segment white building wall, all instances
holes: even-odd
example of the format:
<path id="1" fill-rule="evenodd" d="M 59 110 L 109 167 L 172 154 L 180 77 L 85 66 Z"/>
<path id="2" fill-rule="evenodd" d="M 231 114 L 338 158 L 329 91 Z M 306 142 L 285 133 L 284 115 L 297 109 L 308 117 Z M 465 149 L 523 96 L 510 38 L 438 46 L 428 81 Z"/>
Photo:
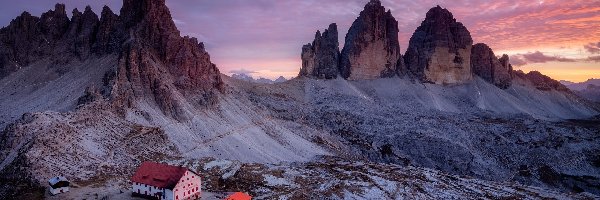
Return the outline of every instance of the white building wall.
<path id="1" fill-rule="evenodd" d="M 173 196 L 168 194 L 167 191 L 157 187 L 135 182 L 133 183 L 132 192 L 135 193 L 136 193 L 144 195 L 155 196 L 153 195 L 159 192 L 163 192 L 164 191 L 166 199 L 172 199 Z"/>
<path id="2" fill-rule="evenodd" d="M 61 193 L 69 192 L 70 187 L 66 187 L 58 188 L 55 189 L 51 187 L 49 189 L 51 193 L 51 194 L 55 195 Z"/>
<path id="3" fill-rule="evenodd" d="M 173 194 L 173 200 L 178 200 L 199 199 L 201 195 L 201 178 L 197 175 L 189 171 L 187 171 L 183 177 L 180 180 L 174 189 Z"/>

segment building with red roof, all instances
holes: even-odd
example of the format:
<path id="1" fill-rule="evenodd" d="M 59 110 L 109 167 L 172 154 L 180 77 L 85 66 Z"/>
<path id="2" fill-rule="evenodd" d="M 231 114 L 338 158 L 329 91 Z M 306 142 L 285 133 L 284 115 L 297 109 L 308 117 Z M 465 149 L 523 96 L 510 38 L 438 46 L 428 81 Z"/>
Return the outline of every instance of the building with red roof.
<path id="1" fill-rule="evenodd" d="M 178 200 L 199 199 L 201 194 L 201 179 L 198 174 L 184 167 L 172 166 L 165 164 L 147 161 L 142 163 L 131 179 L 132 185 L 133 185 L 132 190 L 134 196 L 139 196 L 151 199 L 170 200 Z"/>

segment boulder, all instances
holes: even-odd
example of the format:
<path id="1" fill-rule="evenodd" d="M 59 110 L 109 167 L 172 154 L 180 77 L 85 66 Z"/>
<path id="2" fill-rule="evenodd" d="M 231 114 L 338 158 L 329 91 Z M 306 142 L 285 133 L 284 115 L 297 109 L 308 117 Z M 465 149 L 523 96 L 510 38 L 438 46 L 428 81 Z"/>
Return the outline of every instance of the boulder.
<path id="1" fill-rule="evenodd" d="M 461 23 L 456 21 L 451 12 L 438 6 L 428 10 L 425 19 L 417 29 L 410 39 L 408 48 L 404 58 L 406 66 L 411 74 L 423 81 L 439 84 L 458 84 L 470 81 L 472 77 L 470 60 L 473 41 L 469 32 L 465 26 Z"/>
<path id="2" fill-rule="evenodd" d="M 345 45 L 341 53 L 340 70 L 342 76 L 347 79 L 352 80 L 374 79 L 394 76 L 397 72 L 398 61 L 401 60 L 400 48 L 398 40 L 398 23 L 389 10 L 387 12 L 379 0 L 371 0 L 353 23 L 346 36 L 345 41 Z"/>
<path id="3" fill-rule="evenodd" d="M 337 25 L 333 23 L 321 34 L 319 30 L 315 35 L 315 38 L 313 42 L 303 46 L 301 55 L 302 61 L 302 67 L 299 76 L 303 76 L 327 79 L 335 79 L 339 74 L 339 70 L 338 66 L 339 60 L 339 47 Z"/>
<path id="4" fill-rule="evenodd" d="M 512 69 L 509 67 L 508 60 L 508 56 L 502 57 L 502 61 L 496 57 L 493 51 L 490 47 L 482 43 L 478 43 L 480 44 L 476 44 L 472 47 L 471 60 L 472 72 L 476 75 L 480 77 L 488 82 L 493 84 L 502 89 L 508 88 L 511 84 L 512 80 L 511 73 Z"/>

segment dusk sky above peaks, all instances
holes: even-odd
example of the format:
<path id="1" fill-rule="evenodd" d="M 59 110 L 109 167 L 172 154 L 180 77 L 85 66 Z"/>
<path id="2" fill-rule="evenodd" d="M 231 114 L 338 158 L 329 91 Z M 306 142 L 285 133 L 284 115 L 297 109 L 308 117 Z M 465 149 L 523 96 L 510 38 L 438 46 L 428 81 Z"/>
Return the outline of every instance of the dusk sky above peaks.
<path id="1" fill-rule="evenodd" d="M 451 11 L 456 19 L 467 27 L 471 33 L 475 43 L 486 43 L 493 49 L 497 56 L 507 53 L 516 69 L 526 71 L 537 70 L 555 79 L 579 82 L 592 78 L 600 78 L 600 0 L 530 0 L 526 1 L 490 0 L 423 0 L 419 1 L 405 0 L 381 0 L 383 5 L 390 10 L 399 23 L 399 37 L 402 53 L 406 50 L 411 35 L 421 22 L 430 8 L 439 5 Z M 166 0 L 175 22 L 182 34 L 196 37 L 204 43 L 213 61 L 225 75 L 234 72 L 244 72 L 256 77 L 276 78 L 281 75 L 287 78 L 297 76 L 301 64 L 300 55 L 302 45 L 312 42 L 315 32 L 327 28 L 330 23 L 338 23 L 341 50 L 349 27 L 369 0 L 217 0 Z M 22 0 L 18 1 L 0 0 L 0 26 L 6 26 L 25 10 L 36 16 L 52 8 L 57 3 L 65 3 L 70 16 L 72 8 L 77 8 L 82 11 L 88 3 L 98 15 L 104 5 L 108 5 L 115 13 L 119 13 L 123 0 Z"/>

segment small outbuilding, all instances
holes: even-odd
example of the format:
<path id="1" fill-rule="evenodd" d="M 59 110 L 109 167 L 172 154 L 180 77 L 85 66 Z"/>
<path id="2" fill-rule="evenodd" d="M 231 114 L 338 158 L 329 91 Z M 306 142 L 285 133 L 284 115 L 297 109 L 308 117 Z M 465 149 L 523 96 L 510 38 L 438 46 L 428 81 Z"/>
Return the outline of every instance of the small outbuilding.
<path id="1" fill-rule="evenodd" d="M 143 197 L 148 199 L 173 200 L 180 200 L 199 199 L 201 195 L 201 179 L 198 174 L 184 167 L 176 166 L 153 162 L 143 162 L 131 179 L 133 196 Z"/>
<path id="2" fill-rule="evenodd" d="M 49 181 L 48 181 L 50 186 L 49 190 L 52 195 L 56 195 L 62 193 L 69 192 L 70 184 L 70 183 L 66 178 L 62 176 L 59 176 L 49 179 Z"/>

